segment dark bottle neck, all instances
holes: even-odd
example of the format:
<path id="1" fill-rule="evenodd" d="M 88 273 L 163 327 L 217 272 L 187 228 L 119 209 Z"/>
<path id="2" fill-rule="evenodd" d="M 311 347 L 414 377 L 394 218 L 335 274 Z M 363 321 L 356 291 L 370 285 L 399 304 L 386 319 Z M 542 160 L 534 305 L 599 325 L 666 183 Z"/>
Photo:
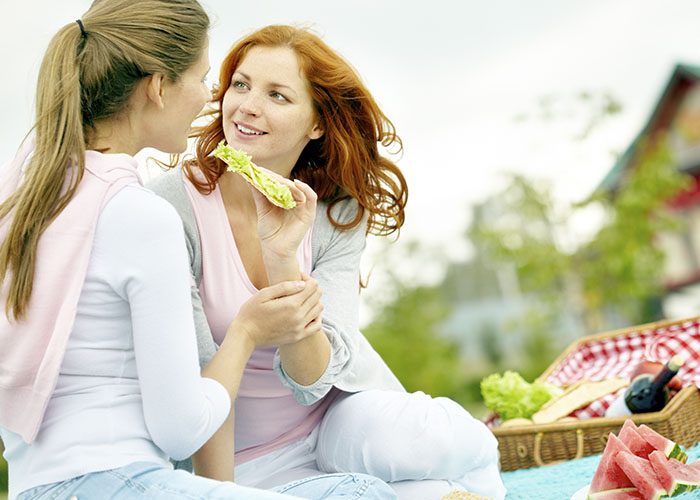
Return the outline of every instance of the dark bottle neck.
<path id="1" fill-rule="evenodd" d="M 678 372 L 678 368 L 671 367 L 668 363 L 652 380 L 650 388 L 652 392 L 656 392 L 667 385 L 670 381 Z"/>

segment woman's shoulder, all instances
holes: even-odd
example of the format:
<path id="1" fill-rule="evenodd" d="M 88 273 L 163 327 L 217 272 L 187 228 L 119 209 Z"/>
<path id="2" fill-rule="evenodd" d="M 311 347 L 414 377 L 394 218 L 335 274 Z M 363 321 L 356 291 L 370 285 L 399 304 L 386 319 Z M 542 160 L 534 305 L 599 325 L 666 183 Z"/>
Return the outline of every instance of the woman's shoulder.
<path id="1" fill-rule="evenodd" d="M 316 224 L 324 226 L 333 227 L 329 218 L 329 206 L 331 207 L 330 214 L 333 219 L 340 224 L 344 224 L 353 220 L 356 216 L 359 206 L 357 200 L 351 197 L 348 197 L 335 202 L 318 201 L 317 206 L 317 211 Z"/>
<path id="2" fill-rule="evenodd" d="M 363 248 L 366 234 L 367 216 L 366 212 L 359 224 L 349 229 L 341 229 L 335 226 L 329 217 L 329 206 L 330 208 L 330 217 L 338 224 L 345 224 L 355 219 L 359 206 L 358 202 L 352 198 L 347 198 L 334 203 L 322 202 L 317 202 L 317 212 L 313 230 L 312 241 L 313 259 L 315 263 L 329 249 L 339 245 L 347 248 L 351 247 Z"/>
<path id="3" fill-rule="evenodd" d="M 173 195 L 176 195 L 184 191 L 184 186 L 182 180 L 182 168 L 178 166 L 162 173 L 151 179 L 145 183 L 145 186 L 160 196 L 167 198 Z"/>
<path id="4" fill-rule="evenodd" d="M 179 216 L 170 203 L 155 195 L 152 191 L 139 185 L 130 185 L 123 188 L 108 201 L 103 210 L 98 221 L 98 232 L 103 233 L 107 231 L 118 239 L 138 239 L 144 236 L 151 238 L 161 237 L 172 234 L 176 236 L 182 234 L 182 226 Z"/>
<path id="5" fill-rule="evenodd" d="M 147 182 L 145 186 L 157 195 L 170 203 L 177 211 L 184 220 L 194 217 L 192 210 L 191 203 L 185 188 L 182 168 L 178 166 L 161 174 L 155 178 Z"/>

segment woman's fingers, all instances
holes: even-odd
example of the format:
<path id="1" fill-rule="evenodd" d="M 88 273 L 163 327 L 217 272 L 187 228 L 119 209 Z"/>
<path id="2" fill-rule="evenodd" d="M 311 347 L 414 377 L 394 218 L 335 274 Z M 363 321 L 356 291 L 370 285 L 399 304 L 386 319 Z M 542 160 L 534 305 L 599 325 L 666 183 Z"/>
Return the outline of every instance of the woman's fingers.
<path id="1" fill-rule="evenodd" d="M 298 189 L 303 192 L 308 202 L 309 201 L 313 201 L 313 202 L 317 201 L 317 195 L 311 187 L 305 183 L 295 178 L 294 183 Z"/>
<path id="2" fill-rule="evenodd" d="M 304 324 L 307 325 L 316 320 L 320 321 L 322 312 L 324 308 L 321 303 L 318 303 L 307 312 L 304 319 Z"/>
<path id="3" fill-rule="evenodd" d="M 285 281 L 264 288 L 257 293 L 258 298 L 263 302 L 265 302 L 273 300 L 296 295 L 296 294 L 305 293 L 306 295 L 299 298 L 303 304 L 304 297 L 314 292 L 313 289 L 309 291 L 306 290 L 307 286 L 307 282 L 303 281 Z"/>
<path id="4" fill-rule="evenodd" d="M 315 334 L 322 331 L 322 320 L 320 315 L 318 317 L 309 322 L 304 329 L 304 338 Z"/>
<path id="5" fill-rule="evenodd" d="M 306 284 L 302 292 L 298 294 L 299 295 L 294 298 L 299 302 L 295 303 L 298 308 L 303 308 L 308 299 L 316 293 L 319 289 L 318 283 L 314 278 L 310 278 L 304 281 L 302 277 L 302 281 Z"/>
<path id="6" fill-rule="evenodd" d="M 322 295 L 322 293 L 319 287 L 316 287 L 312 294 L 311 294 L 305 299 L 300 308 L 303 313 L 306 314 L 317 305 L 320 304 L 320 300 Z M 310 288 L 312 286 L 306 285 Z"/>

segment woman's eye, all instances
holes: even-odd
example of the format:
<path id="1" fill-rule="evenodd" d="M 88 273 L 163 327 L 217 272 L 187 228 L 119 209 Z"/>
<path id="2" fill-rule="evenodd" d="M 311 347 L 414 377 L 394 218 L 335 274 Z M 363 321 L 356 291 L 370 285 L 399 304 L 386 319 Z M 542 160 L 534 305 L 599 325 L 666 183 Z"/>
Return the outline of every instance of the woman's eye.
<path id="1" fill-rule="evenodd" d="M 243 82 L 238 80 L 233 80 L 231 86 L 237 89 L 245 89 L 248 87 L 247 84 Z"/>
<path id="2" fill-rule="evenodd" d="M 274 91 L 270 93 L 270 95 L 274 100 L 285 102 L 289 100 L 282 94 L 278 92 Z"/>

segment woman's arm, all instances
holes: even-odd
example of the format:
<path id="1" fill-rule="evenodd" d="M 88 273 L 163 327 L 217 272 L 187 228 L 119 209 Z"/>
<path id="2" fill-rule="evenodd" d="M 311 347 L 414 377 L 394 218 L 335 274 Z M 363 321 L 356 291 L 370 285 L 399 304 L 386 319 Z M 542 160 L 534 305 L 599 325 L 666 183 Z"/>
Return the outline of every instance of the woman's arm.
<path id="1" fill-rule="evenodd" d="M 181 222 L 174 210 L 162 200 L 142 189 L 128 187 L 114 197 L 103 210 L 95 240 L 95 258 L 105 258 L 112 263 L 110 281 L 116 292 L 127 302 L 131 315 L 133 343 L 145 423 L 155 444 L 172 458 L 181 459 L 189 456 L 211 437 L 228 415 L 231 404 L 230 397 L 222 384 L 200 374 L 195 343 L 187 256 Z"/>
<path id="2" fill-rule="evenodd" d="M 242 305 L 238 314 L 229 327 L 223 342 L 215 354 L 202 371 L 202 375 L 221 382 L 228 391 L 231 401 L 235 401 L 247 361 L 256 348 L 287 342 L 297 342 L 310 334 L 309 330 L 303 328 L 304 323 L 296 320 L 292 316 L 309 297 L 318 293 L 317 287 L 300 281 L 285 281 L 263 289 Z M 215 434 L 193 456 L 194 469 L 198 475 L 220 480 L 233 480 L 234 462 L 234 405 L 231 410 L 228 418 Z M 197 293 L 195 303 L 200 300 Z"/>
<path id="3" fill-rule="evenodd" d="M 319 207 L 314 226 L 314 259 L 312 275 L 317 281 L 323 293 L 321 298 L 324 308 L 322 323 L 323 331 L 330 342 L 332 351 L 331 360 L 325 372 L 315 383 L 308 385 L 299 384 L 289 377 L 279 362 L 274 365 L 284 383 L 292 389 L 296 400 L 305 405 L 313 404 L 327 394 L 330 389 L 348 372 L 358 349 L 359 323 L 359 302 L 360 262 L 366 243 L 367 216 L 355 227 L 348 230 L 341 230 L 333 226 L 328 218 L 325 204 Z M 353 199 L 338 202 L 332 209 L 333 218 L 343 223 L 354 219 L 358 205 Z"/>
<path id="4" fill-rule="evenodd" d="M 234 408 L 233 401 L 235 401 L 246 364 L 255 348 L 253 341 L 232 325 L 223 343 L 211 360 L 202 370 L 202 376 L 221 381 L 228 391 L 232 403 L 228 418 L 218 430 L 192 457 L 194 471 L 201 476 L 224 481 L 234 481 L 234 455 L 235 451 L 234 434 Z"/>
<path id="5" fill-rule="evenodd" d="M 329 340 L 321 329 L 321 314 L 324 306 L 320 303 L 321 293 L 320 288 L 317 293 L 309 297 L 299 310 L 294 312 L 301 322 L 306 323 L 306 327 L 311 333 L 308 337 L 300 341 L 279 346 L 278 351 L 284 371 L 300 385 L 310 385 L 317 381 L 325 371 L 329 363 L 331 353 Z M 275 283 L 283 280 L 298 279 L 300 273 L 296 255 L 291 259 L 285 260 L 263 253 L 270 283 Z M 303 277 L 308 280 L 308 276 Z"/>
<path id="6" fill-rule="evenodd" d="M 256 206 L 258 232 L 261 242 L 262 254 L 270 284 L 288 280 L 299 279 L 301 275 L 296 254 L 298 246 L 314 220 L 316 209 L 316 195 L 309 186 L 299 181 L 292 182 L 268 171 L 269 174 L 289 187 L 296 202 L 296 207 L 286 210 L 272 204 L 256 190 L 251 189 Z M 328 367 L 331 354 L 330 342 L 321 329 L 321 313 L 323 308 L 320 302 L 320 292 L 309 297 L 294 314 L 295 320 L 307 322 L 305 327 L 311 334 L 299 342 L 279 345 L 279 356 L 285 372 L 296 382 L 303 385 L 313 384 L 321 377 Z"/>

